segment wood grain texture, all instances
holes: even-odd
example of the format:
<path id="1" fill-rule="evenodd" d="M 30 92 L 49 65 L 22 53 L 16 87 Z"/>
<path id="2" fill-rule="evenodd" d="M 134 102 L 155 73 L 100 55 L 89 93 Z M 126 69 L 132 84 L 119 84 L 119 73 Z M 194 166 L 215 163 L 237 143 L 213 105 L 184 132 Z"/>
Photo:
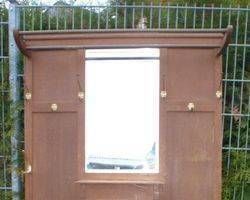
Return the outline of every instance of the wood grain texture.
<path id="1" fill-rule="evenodd" d="M 220 83 L 220 68 L 219 63 L 220 58 L 216 57 L 216 53 L 214 50 L 194 49 L 172 49 L 168 50 L 166 71 L 167 77 L 167 81 L 168 101 L 166 106 L 167 114 L 166 128 L 167 140 L 167 157 L 167 172 L 168 176 L 166 185 L 167 191 L 163 198 L 173 200 L 177 199 L 188 200 L 191 198 L 193 200 L 220 200 L 221 176 L 221 146 L 221 128 L 219 125 L 221 122 L 220 113 L 221 100 L 215 97 L 215 93 Z M 188 102 L 193 102 L 195 106 L 194 112 L 190 112 L 187 108 Z"/>
<path id="2" fill-rule="evenodd" d="M 184 48 L 162 48 L 160 52 L 160 82 L 159 95 L 161 90 L 167 90 L 167 98 L 160 99 L 160 174 L 88 174 L 84 172 L 84 131 L 85 127 L 84 110 L 84 101 L 79 100 L 77 94 L 84 86 L 85 68 L 84 49 L 66 50 L 30 51 L 30 57 L 25 60 L 25 92 L 32 92 L 32 100 L 25 100 L 25 142 L 26 164 L 32 164 L 32 173 L 25 175 L 25 200 L 34 200 L 134 200 L 221 200 L 221 150 L 222 146 L 221 125 L 221 99 L 216 98 L 215 92 L 221 89 L 221 57 L 217 55 L 218 48 Z M 164 34 L 143 33 L 132 36 L 127 33 L 93 34 L 83 35 L 77 32 L 77 40 L 74 35 L 47 34 L 24 35 L 28 46 L 38 45 L 73 44 L 117 44 L 128 43 L 133 44 L 188 43 L 220 44 L 223 38 L 223 33 L 197 33 L 193 35 L 185 33 L 164 35 Z M 193 112 L 188 111 L 187 105 L 191 102 L 195 103 L 195 108 Z M 52 112 L 50 105 L 55 102 L 58 106 L 57 112 Z M 78 79 L 81 84 L 79 87 Z"/>

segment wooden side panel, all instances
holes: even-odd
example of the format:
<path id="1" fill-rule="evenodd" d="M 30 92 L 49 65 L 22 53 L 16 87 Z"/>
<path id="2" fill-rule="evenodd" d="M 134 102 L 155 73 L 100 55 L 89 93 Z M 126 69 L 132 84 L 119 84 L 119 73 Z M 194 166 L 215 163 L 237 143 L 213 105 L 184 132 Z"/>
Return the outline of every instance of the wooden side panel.
<path id="1" fill-rule="evenodd" d="M 220 110 L 221 100 L 215 97 L 216 90 L 220 90 L 220 68 L 219 64 L 221 58 L 216 56 L 215 50 L 201 49 L 168 49 L 165 68 L 167 91 L 168 95 L 166 105 L 167 118 L 166 123 L 166 135 L 167 140 L 166 144 L 167 172 L 166 192 L 162 194 L 162 199 L 174 200 L 178 199 L 185 200 L 220 200 L 221 176 L 221 147 Z M 195 107 L 193 112 L 188 110 L 188 103 L 194 103 Z"/>
<path id="2" fill-rule="evenodd" d="M 77 113 L 35 113 L 33 116 L 33 144 L 34 142 L 33 151 L 33 183 L 33 200 L 53 200 L 57 199 L 64 200 L 72 199 L 72 193 L 74 185 L 74 181 L 76 180 L 76 169 L 77 159 L 76 161 L 77 150 L 73 144 L 77 144 L 77 138 L 75 133 L 77 129 Z"/>
<path id="3" fill-rule="evenodd" d="M 77 70 L 80 60 L 79 55 L 76 50 L 74 51 L 54 51 L 34 53 L 32 57 L 33 61 L 33 100 L 36 102 L 48 102 L 55 101 L 56 103 L 70 101 L 68 102 L 77 101 L 77 74 Z"/>
<path id="4" fill-rule="evenodd" d="M 213 155 L 214 141 L 214 132 L 213 113 L 201 113 L 169 112 L 167 119 L 167 135 L 168 133 L 167 142 L 167 168 L 168 174 L 167 183 L 167 197 L 172 200 L 177 199 L 188 200 L 191 196 L 193 200 L 213 200 L 213 185 L 217 179 L 214 175 L 213 157 L 218 155 Z"/>
<path id="5" fill-rule="evenodd" d="M 215 51 L 207 49 L 169 49 L 167 55 L 167 81 L 168 101 L 205 101 L 214 100 L 215 95 L 214 88 L 214 83 L 215 79 L 214 74 L 214 67 Z"/>
<path id="6" fill-rule="evenodd" d="M 74 199 L 74 186 L 77 179 L 78 171 L 78 114 L 79 108 L 84 103 L 79 101 L 77 94 L 79 90 L 78 79 L 79 69 L 83 72 L 82 61 L 83 54 L 76 50 L 70 50 L 68 51 L 45 51 L 32 53 L 32 62 L 27 66 L 32 72 L 26 70 L 25 78 L 27 83 L 26 91 L 32 92 L 32 99 L 25 102 L 26 113 L 25 118 L 26 133 L 25 131 L 26 147 L 25 146 L 26 155 L 26 163 L 32 164 L 32 173 L 26 175 L 26 200 L 53 200 L 57 199 L 63 200 Z M 58 104 L 58 110 L 54 112 L 50 109 L 53 103 Z"/>

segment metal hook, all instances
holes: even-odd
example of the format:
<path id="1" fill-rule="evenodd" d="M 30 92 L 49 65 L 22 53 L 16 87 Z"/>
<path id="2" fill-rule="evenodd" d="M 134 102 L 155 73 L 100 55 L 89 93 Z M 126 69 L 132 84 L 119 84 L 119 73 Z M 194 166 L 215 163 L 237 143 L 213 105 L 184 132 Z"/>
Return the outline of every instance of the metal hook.
<path id="1" fill-rule="evenodd" d="M 24 85 L 25 92 L 26 91 L 25 95 L 25 99 L 27 100 L 31 100 L 32 96 L 31 92 L 30 92 L 28 87 L 26 83 L 26 79 L 24 75 L 23 79 L 24 81 L 23 85 Z"/>
<path id="2" fill-rule="evenodd" d="M 160 94 L 162 98 L 166 98 L 167 96 L 166 85 L 166 81 L 165 74 L 163 74 L 162 79 L 162 89 L 160 93 Z"/>
<path id="3" fill-rule="evenodd" d="M 77 74 L 77 81 L 79 89 L 78 96 L 79 99 L 82 100 L 84 99 L 85 95 L 83 91 L 83 87 L 82 86 L 79 78 L 80 76 L 81 75 Z"/>

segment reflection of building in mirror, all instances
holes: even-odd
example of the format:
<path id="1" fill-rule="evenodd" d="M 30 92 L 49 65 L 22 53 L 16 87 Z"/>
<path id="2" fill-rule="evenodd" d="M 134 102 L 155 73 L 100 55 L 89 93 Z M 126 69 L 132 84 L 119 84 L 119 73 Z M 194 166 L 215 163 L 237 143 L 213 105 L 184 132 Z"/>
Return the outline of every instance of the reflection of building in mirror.
<path id="1" fill-rule="evenodd" d="M 100 157 L 94 156 L 89 156 L 88 158 L 88 162 L 87 169 L 106 169 L 121 170 L 125 169 L 146 170 L 154 170 L 155 168 L 155 160 L 156 162 L 155 156 L 156 158 L 155 151 L 155 142 L 152 148 L 145 157 L 145 158 L 140 160 L 138 159 L 120 158 L 108 157 L 98 156 Z"/>
<path id="2" fill-rule="evenodd" d="M 100 49 L 86 50 L 85 73 L 85 91 L 86 95 L 85 104 L 85 171 L 96 173 L 102 172 L 135 173 L 159 173 L 159 72 L 159 49 L 151 48 L 136 48 L 134 49 Z"/>

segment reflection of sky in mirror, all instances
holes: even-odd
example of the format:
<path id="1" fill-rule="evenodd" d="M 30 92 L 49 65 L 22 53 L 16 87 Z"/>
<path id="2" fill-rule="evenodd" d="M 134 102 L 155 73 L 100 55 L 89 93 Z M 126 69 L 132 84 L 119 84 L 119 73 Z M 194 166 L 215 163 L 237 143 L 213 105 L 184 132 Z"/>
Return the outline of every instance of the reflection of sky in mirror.
<path id="1" fill-rule="evenodd" d="M 158 144 L 159 124 L 159 59 L 152 60 L 90 60 L 86 61 L 85 87 L 86 93 L 85 109 L 86 153 L 86 157 L 90 156 L 132 159 L 144 159 L 152 149 L 155 142 Z M 159 49 L 128 49 L 126 50 L 108 50 L 109 54 L 103 50 L 88 50 L 86 54 L 89 57 L 104 57 L 108 55 L 114 57 L 131 57 L 131 55 L 138 57 L 144 57 L 151 56 L 159 57 Z"/>

